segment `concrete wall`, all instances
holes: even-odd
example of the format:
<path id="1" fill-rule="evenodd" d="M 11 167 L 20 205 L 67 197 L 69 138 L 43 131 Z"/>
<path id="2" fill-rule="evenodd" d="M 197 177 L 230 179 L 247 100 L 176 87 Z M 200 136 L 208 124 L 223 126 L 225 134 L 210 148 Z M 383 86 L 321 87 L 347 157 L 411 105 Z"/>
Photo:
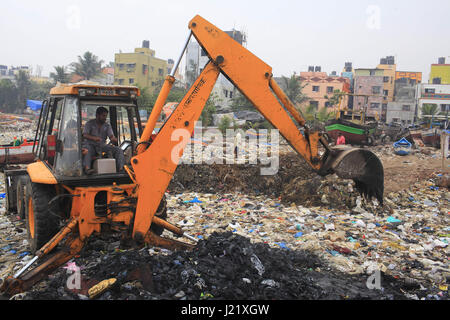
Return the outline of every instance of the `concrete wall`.
<path id="1" fill-rule="evenodd" d="M 387 107 L 386 118 L 386 123 L 394 123 L 392 122 L 400 123 L 404 125 L 408 125 L 414 123 L 415 109 L 416 104 L 414 100 L 410 102 L 389 102 Z"/>

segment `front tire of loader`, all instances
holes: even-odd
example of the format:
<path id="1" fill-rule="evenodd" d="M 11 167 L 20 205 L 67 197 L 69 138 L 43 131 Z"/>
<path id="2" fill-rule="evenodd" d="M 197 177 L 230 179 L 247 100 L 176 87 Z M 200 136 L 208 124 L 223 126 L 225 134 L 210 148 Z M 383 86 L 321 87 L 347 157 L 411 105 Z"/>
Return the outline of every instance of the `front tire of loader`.
<path id="1" fill-rule="evenodd" d="M 29 181 L 26 188 L 26 193 L 25 210 L 28 239 L 30 249 L 33 254 L 49 241 L 59 230 L 59 218 L 52 212 L 57 212 L 54 204 L 50 209 L 49 202 L 57 195 L 53 185 L 48 185 L 36 183 Z"/>

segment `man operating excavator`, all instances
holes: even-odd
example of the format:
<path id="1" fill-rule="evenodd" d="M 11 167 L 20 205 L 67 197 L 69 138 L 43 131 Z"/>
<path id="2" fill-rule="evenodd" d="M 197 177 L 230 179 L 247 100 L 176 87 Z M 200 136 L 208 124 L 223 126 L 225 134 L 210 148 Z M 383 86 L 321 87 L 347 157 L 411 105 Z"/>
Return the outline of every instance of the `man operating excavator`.
<path id="1" fill-rule="evenodd" d="M 124 161 L 124 155 L 122 150 L 117 146 L 118 140 L 114 135 L 111 125 L 106 122 L 108 114 L 108 110 L 104 107 L 99 107 L 96 111 L 96 118 L 86 122 L 83 132 L 83 148 L 87 148 L 87 152 L 83 158 L 83 166 L 85 173 L 89 175 L 95 171 L 91 168 L 92 158 L 104 152 L 111 154 L 115 159 L 117 172 L 123 171 Z M 109 138 L 112 144 L 106 144 L 106 138 Z"/>

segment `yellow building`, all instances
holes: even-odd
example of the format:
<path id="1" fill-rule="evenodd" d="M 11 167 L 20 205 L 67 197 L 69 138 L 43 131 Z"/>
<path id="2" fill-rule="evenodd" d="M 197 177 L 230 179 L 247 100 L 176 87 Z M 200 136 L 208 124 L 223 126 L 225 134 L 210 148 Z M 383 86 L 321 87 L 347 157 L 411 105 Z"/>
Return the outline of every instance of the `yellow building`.
<path id="1" fill-rule="evenodd" d="M 143 88 L 148 88 L 148 93 L 153 93 L 161 87 L 167 75 L 168 65 L 167 61 L 159 58 L 155 58 L 155 50 L 149 49 L 149 41 L 144 41 L 142 48 L 136 48 L 133 53 L 121 53 L 115 54 L 114 84 L 119 85 L 138 85 Z"/>
<path id="2" fill-rule="evenodd" d="M 390 56 L 380 59 L 380 64 L 376 67 L 383 70 L 383 105 L 394 100 L 395 85 L 396 73 L 396 65 L 394 61 L 394 56 Z"/>
<path id="3" fill-rule="evenodd" d="M 432 64 L 429 79 L 429 83 L 432 84 L 450 84 L 450 64 L 446 64 L 445 62 L 445 58 L 439 58 L 439 63 L 437 64 Z"/>

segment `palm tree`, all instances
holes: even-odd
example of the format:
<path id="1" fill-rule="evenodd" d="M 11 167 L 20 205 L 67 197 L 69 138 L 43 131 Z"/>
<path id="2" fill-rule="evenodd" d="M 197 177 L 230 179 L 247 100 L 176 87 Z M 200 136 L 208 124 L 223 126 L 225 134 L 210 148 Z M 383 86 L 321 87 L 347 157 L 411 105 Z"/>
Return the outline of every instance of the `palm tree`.
<path id="1" fill-rule="evenodd" d="M 318 111 L 316 115 L 316 119 L 320 122 L 325 122 L 335 117 L 335 112 L 333 111 L 328 111 L 327 107 L 323 107 Z"/>
<path id="2" fill-rule="evenodd" d="M 302 93 L 302 88 L 303 90 L 304 86 L 302 86 L 300 81 L 295 72 L 294 72 L 290 78 L 283 76 L 282 77 L 282 86 L 285 91 L 286 94 L 290 101 L 295 105 L 299 105 L 305 102 L 310 99 L 306 96 L 306 95 Z"/>
<path id="3" fill-rule="evenodd" d="M 62 83 L 68 83 L 69 81 L 69 75 L 66 71 L 66 67 L 64 66 L 54 66 L 55 72 L 50 73 L 50 77 L 57 83 L 57 82 Z"/>
<path id="4" fill-rule="evenodd" d="M 84 53 L 83 57 L 78 56 L 78 61 L 71 64 L 72 69 L 73 73 L 82 77 L 86 80 L 89 80 L 101 73 L 102 68 L 103 60 L 99 60 L 97 56 L 88 51 Z"/>
<path id="5" fill-rule="evenodd" d="M 432 117 L 438 114 L 438 108 L 436 104 L 423 104 L 422 108 L 421 109 L 422 116 L 432 116 L 430 117 L 425 117 L 425 122 L 428 124 L 430 124 L 432 120 Z"/>

